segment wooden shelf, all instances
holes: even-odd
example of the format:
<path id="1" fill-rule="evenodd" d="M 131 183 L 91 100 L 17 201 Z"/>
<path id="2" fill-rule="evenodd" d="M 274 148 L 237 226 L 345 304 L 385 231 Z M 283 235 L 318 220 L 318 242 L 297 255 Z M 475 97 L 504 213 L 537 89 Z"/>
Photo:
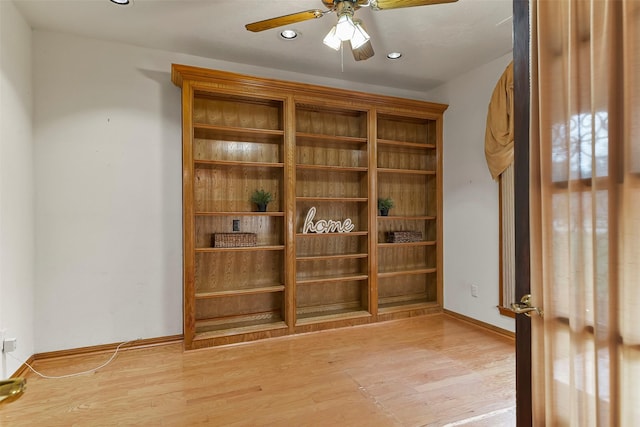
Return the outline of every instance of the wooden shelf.
<path id="1" fill-rule="evenodd" d="M 346 233 L 296 233 L 296 237 L 338 237 L 361 236 L 365 236 L 370 233 L 367 231 L 354 231 Z"/>
<path id="2" fill-rule="evenodd" d="M 353 281 L 368 280 L 368 274 L 356 274 L 354 275 L 330 276 L 325 277 L 305 278 L 301 279 L 297 279 L 296 282 L 298 285 L 315 284 L 334 282 Z"/>
<path id="3" fill-rule="evenodd" d="M 425 269 L 420 269 L 408 270 L 388 272 L 378 273 L 378 278 L 385 278 L 401 276 L 407 275 L 428 274 L 437 272 L 437 268 L 423 268 Z"/>
<path id="4" fill-rule="evenodd" d="M 241 247 L 237 247 L 223 248 L 219 247 L 199 248 L 195 248 L 195 252 L 232 252 L 255 251 L 276 251 L 285 249 L 285 245 L 272 245 L 268 246 L 261 246 Z"/>
<path id="5" fill-rule="evenodd" d="M 296 164 L 297 169 L 322 170 L 330 172 L 338 171 L 357 172 L 367 172 L 369 168 L 365 167 L 353 167 L 341 166 L 323 165 L 301 164 Z"/>
<path id="6" fill-rule="evenodd" d="M 384 145 L 388 146 L 401 147 L 415 149 L 435 149 L 437 145 L 433 144 L 428 144 L 418 143 L 399 141 L 392 140 L 378 139 L 377 142 L 378 145 Z"/>
<path id="7" fill-rule="evenodd" d="M 195 292 L 195 299 L 204 299 L 224 297 L 244 295 L 252 295 L 264 293 L 268 293 L 279 292 L 284 291 L 285 288 L 283 284 L 278 284 L 280 285 L 276 285 L 265 287 L 255 288 L 234 290 L 213 292 Z"/>
<path id="8" fill-rule="evenodd" d="M 437 218 L 434 216 L 406 216 L 402 215 L 386 216 L 382 216 L 380 215 L 376 218 L 379 220 L 434 220 Z"/>
<path id="9" fill-rule="evenodd" d="M 401 174 L 424 175 L 436 175 L 436 171 L 426 170 L 418 170 L 404 169 L 382 168 L 377 168 L 378 173 L 390 173 Z"/>
<path id="10" fill-rule="evenodd" d="M 223 337 L 232 335 L 249 334 L 266 331 L 278 330 L 279 329 L 286 329 L 288 325 L 283 321 L 275 321 L 277 322 L 255 324 L 251 324 L 244 326 L 240 325 L 231 327 L 225 325 L 223 328 L 204 332 L 197 332 L 194 336 L 193 340 L 196 341 L 201 340 L 205 340 L 218 337 Z M 196 329 L 204 327 L 201 325 L 205 322 L 196 322 Z"/>
<path id="11" fill-rule="evenodd" d="M 273 168 L 283 168 L 285 163 L 260 162 L 238 161 L 214 160 L 194 160 L 194 165 L 197 167 L 206 167 L 208 168 L 218 166 L 240 167 Z"/>
<path id="12" fill-rule="evenodd" d="M 344 136 L 337 136 L 318 134 L 300 132 L 296 132 L 296 144 L 301 145 L 313 145 L 322 144 L 330 146 L 344 146 L 345 144 L 360 145 L 365 144 L 369 141 L 365 138 Z"/>
<path id="13" fill-rule="evenodd" d="M 379 304 L 378 311 L 379 314 L 387 314 L 399 312 L 404 312 L 414 310 L 422 310 L 426 309 L 428 310 L 439 311 L 442 307 L 436 302 L 427 300 L 426 297 L 418 300 L 410 300 L 398 302 L 383 303 Z"/>
<path id="14" fill-rule="evenodd" d="M 195 212 L 194 215 L 197 216 L 264 216 L 283 217 L 285 212 L 268 212 L 270 211 L 264 212 L 249 212 L 235 211 L 223 212 Z"/>
<path id="15" fill-rule="evenodd" d="M 365 198 L 357 197 L 313 197 L 299 196 L 295 199 L 300 202 L 306 201 L 319 202 L 329 202 L 333 203 L 338 202 L 352 202 L 367 203 L 369 198 L 363 197 Z"/>
<path id="16" fill-rule="evenodd" d="M 414 242 L 392 243 L 378 243 L 378 247 L 382 248 L 395 247 L 399 247 L 422 246 L 433 246 L 437 244 L 437 242 L 435 241 L 419 241 L 418 242 Z"/>
<path id="17" fill-rule="evenodd" d="M 322 314 L 314 313 L 310 315 L 301 315 L 299 314 L 296 322 L 296 326 L 307 325 L 318 323 L 340 320 L 363 318 L 368 318 L 372 316 L 370 312 L 362 310 L 358 310 L 356 311 L 342 311 L 332 312 L 330 311 Z"/>
<path id="18" fill-rule="evenodd" d="M 282 143 L 284 134 L 284 130 L 276 130 L 264 129 L 218 126 L 199 123 L 194 123 L 194 137 L 204 139 L 217 139 L 242 142 L 275 143 Z"/>
<path id="19" fill-rule="evenodd" d="M 355 253 L 353 254 L 344 254 L 328 255 L 308 256 L 304 256 L 296 257 L 296 261 L 314 261 L 331 260 L 350 259 L 367 258 L 369 254 L 365 253 Z"/>

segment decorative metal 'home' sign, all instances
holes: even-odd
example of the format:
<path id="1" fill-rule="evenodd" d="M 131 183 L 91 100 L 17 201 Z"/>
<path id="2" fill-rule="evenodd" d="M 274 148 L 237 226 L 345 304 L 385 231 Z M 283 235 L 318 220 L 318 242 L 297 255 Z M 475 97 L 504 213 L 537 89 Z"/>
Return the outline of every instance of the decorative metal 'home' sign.
<path id="1" fill-rule="evenodd" d="M 334 233 L 332 232 L 344 233 L 351 232 L 355 227 L 350 218 L 345 219 L 344 221 L 328 220 L 317 220 L 314 224 L 313 220 L 316 213 L 316 207 L 311 207 L 307 214 L 304 222 L 303 231 L 304 234 L 310 233 Z"/>

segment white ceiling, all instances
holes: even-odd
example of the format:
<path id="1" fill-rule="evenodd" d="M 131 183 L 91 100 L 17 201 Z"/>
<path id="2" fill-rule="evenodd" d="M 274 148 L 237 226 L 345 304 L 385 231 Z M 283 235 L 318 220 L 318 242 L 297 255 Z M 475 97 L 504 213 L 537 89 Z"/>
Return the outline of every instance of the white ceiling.
<path id="1" fill-rule="evenodd" d="M 362 20 L 371 36 L 376 55 L 368 60 L 356 62 L 347 48 L 342 55 L 323 45 L 322 39 L 337 20 L 335 14 L 285 27 L 254 33 L 247 31 L 243 25 L 252 22 L 311 9 L 324 9 L 321 0 L 135 0 L 131 6 L 116 6 L 108 0 L 13 0 L 34 29 L 48 30 L 211 58 L 332 78 L 410 90 L 426 91 L 467 71 L 510 52 L 512 44 L 512 0 L 460 0 L 454 3 L 377 11 L 360 7 L 355 17 Z M 295 28 L 303 35 L 294 41 L 281 40 L 278 33 L 285 28 Z M 396 61 L 386 60 L 386 52 L 401 51 L 404 57 Z"/>

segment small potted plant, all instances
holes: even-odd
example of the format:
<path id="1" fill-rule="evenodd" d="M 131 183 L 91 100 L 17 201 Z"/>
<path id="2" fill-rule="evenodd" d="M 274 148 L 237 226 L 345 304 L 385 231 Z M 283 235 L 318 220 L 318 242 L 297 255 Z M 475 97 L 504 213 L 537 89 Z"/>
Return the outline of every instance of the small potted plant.
<path id="1" fill-rule="evenodd" d="M 268 203 L 273 200 L 272 194 L 262 189 L 258 190 L 255 190 L 251 197 L 251 201 L 256 204 L 258 208 L 258 212 L 266 212 L 267 207 Z"/>
<path id="2" fill-rule="evenodd" d="M 390 198 L 379 198 L 378 201 L 378 209 L 380 213 L 381 216 L 388 216 L 389 211 L 394 205 L 394 201 Z"/>

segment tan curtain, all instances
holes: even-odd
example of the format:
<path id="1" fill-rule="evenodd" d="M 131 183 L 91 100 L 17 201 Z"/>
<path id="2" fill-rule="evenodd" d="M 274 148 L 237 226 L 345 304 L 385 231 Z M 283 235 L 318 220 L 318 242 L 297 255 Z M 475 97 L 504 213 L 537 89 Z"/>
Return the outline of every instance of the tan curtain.
<path id="1" fill-rule="evenodd" d="M 513 160 L 514 156 L 514 108 L 513 95 L 514 91 L 513 72 L 513 60 L 505 69 L 495 86 L 488 106 L 487 113 L 485 136 L 485 156 L 488 168 L 493 179 L 499 181 L 500 189 L 500 268 L 501 280 L 500 299 L 499 303 L 500 307 L 509 307 L 515 300 L 515 242 Z"/>
<path id="2" fill-rule="evenodd" d="M 544 319 L 533 318 L 534 426 L 640 426 L 640 0 L 531 0 L 532 83 L 531 106 L 531 186 L 532 292 L 536 303 L 544 308 Z"/>
<path id="3" fill-rule="evenodd" d="M 514 140 L 513 117 L 514 106 L 513 101 L 514 84 L 513 81 L 513 61 L 506 68 L 493 90 L 491 98 L 488 106 L 485 135 L 485 156 L 489 170 L 494 180 L 498 180 L 498 178 L 513 162 L 513 146 Z"/>

